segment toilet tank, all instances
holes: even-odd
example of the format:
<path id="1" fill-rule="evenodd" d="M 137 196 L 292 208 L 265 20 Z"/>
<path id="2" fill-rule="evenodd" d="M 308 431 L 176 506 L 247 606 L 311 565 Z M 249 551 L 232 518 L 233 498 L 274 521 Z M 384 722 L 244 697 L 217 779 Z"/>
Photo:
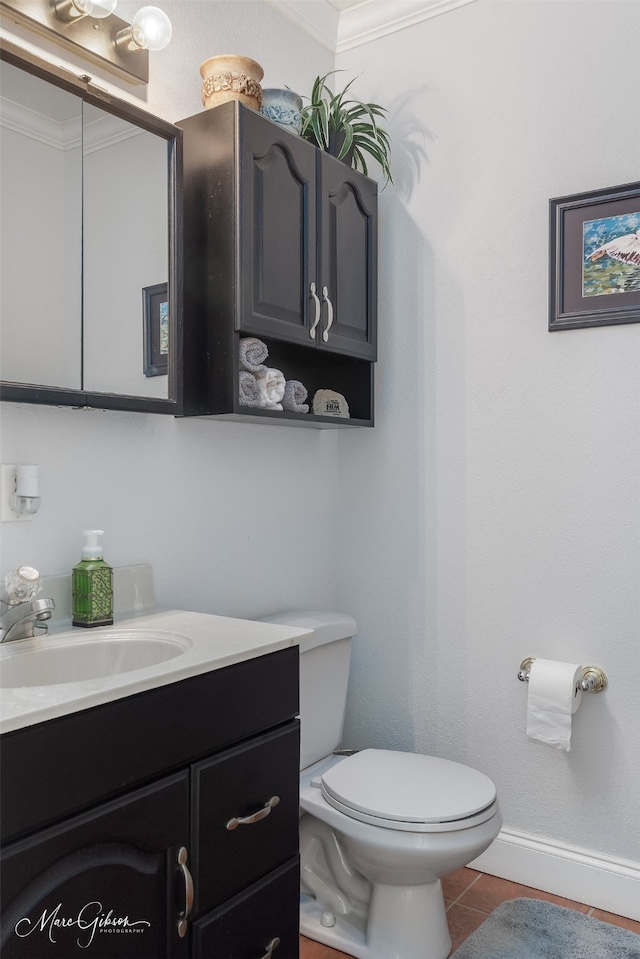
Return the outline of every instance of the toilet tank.
<path id="1" fill-rule="evenodd" d="M 304 768 L 330 755 L 341 742 L 344 721 L 351 651 L 351 638 L 357 634 L 357 625 L 354 619 L 346 614 L 308 610 L 279 612 L 260 621 L 314 629 L 316 634 L 313 640 L 300 644 L 300 700 L 301 748 L 300 769 Z"/>

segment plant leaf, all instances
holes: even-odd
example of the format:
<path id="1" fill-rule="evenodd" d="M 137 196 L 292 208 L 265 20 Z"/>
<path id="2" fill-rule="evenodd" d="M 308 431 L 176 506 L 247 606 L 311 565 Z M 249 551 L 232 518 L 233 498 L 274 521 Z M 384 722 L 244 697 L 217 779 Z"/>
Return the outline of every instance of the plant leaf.
<path id="1" fill-rule="evenodd" d="M 352 126 L 348 125 L 344 127 L 345 139 L 338 155 L 338 159 L 343 159 L 347 155 L 353 144 L 354 138 Z"/>
<path id="2" fill-rule="evenodd" d="M 342 105 L 346 94 L 349 89 L 358 77 L 354 77 L 343 89 L 340 93 L 333 95 L 331 104 L 332 110 L 337 109 L 342 109 Z M 352 102 L 351 100 L 346 102 Z"/>
<path id="3" fill-rule="evenodd" d="M 368 171 L 366 162 L 364 157 L 361 151 L 356 147 L 354 153 L 355 168 L 360 170 L 364 175 L 368 176 Z"/>
<path id="4" fill-rule="evenodd" d="M 324 137 L 324 129 L 321 121 L 321 117 L 318 112 L 314 112 L 311 118 L 311 128 L 316 141 L 318 145 L 321 149 L 325 149 L 328 145 L 328 136 Z"/>
<path id="5" fill-rule="evenodd" d="M 377 161 L 381 167 L 386 180 L 393 182 L 391 174 L 390 167 L 387 155 L 375 144 L 368 142 L 359 143 L 360 151 L 365 151 Z"/>
<path id="6" fill-rule="evenodd" d="M 318 115 L 322 130 L 323 135 L 321 141 L 324 145 L 325 149 L 328 147 L 329 141 L 329 109 L 326 101 L 322 101 L 318 111 Z"/>

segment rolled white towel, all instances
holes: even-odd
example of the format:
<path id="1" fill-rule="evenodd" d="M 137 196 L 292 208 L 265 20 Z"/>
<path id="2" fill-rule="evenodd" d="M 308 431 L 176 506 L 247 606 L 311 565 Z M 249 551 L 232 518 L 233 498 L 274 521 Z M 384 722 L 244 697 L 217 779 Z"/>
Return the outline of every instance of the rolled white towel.
<path id="1" fill-rule="evenodd" d="M 268 354 L 268 348 L 260 339 L 253 337 L 246 337 L 239 340 L 239 363 L 240 369 L 258 374 L 263 372 L 267 368 L 262 365 Z"/>
<path id="2" fill-rule="evenodd" d="M 282 372 L 276 369 L 269 368 L 267 372 L 267 383 L 266 385 L 267 395 L 270 401 L 278 403 L 283 400 L 286 384 L 285 378 Z"/>
<path id="3" fill-rule="evenodd" d="M 281 402 L 284 394 L 285 386 L 285 379 L 281 371 L 269 368 L 264 368 L 264 372 L 255 374 L 261 393 L 259 404 L 260 408 L 282 410 L 283 408 Z"/>
<path id="4" fill-rule="evenodd" d="M 293 380 L 286 381 L 282 403 L 283 409 L 292 412 L 309 413 L 309 405 L 304 402 L 308 395 L 308 391 L 300 381 Z"/>
<path id="5" fill-rule="evenodd" d="M 259 408 L 263 392 L 254 374 L 248 371 L 242 370 L 239 373 L 239 402 L 241 406 Z"/>

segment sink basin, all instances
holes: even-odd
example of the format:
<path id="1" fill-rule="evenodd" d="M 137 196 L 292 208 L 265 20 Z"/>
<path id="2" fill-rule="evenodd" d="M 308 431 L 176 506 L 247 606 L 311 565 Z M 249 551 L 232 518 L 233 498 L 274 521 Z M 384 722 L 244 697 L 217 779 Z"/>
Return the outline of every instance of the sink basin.
<path id="1" fill-rule="evenodd" d="M 98 706 L 177 682 L 194 678 L 215 669 L 221 669 L 292 646 L 313 636 L 310 630 L 180 610 L 160 610 L 140 613 L 118 621 L 114 626 L 71 630 L 0 644 L 0 735 Z"/>
<path id="2" fill-rule="evenodd" d="M 185 636 L 171 631 L 135 629 L 119 629 L 107 630 L 100 628 L 99 635 L 90 635 L 74 632 L 14 642 L 3 647 L 0 659 L 0 689 L 48 686 L 103 679 L 157 665 L 179 656 L 191 648 L 191 641 Z"/>

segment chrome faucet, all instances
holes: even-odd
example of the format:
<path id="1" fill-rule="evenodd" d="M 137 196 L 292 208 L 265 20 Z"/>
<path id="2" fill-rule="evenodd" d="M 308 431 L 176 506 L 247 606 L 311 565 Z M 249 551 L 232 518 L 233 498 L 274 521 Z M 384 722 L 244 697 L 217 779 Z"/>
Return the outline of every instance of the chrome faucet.
<path id="1" fill-rule="evenodd" d="M 34 599 L 41 586 L 41 576 L 34 567 L 22 566 L 10 573 L 5 579 L 5 595 L 0 601 L 0 643 L 27 638 L 35 637 L 38 625 L 51 618 L 52 610 L 56 608 L 53 599 Z M 48 628 L 44 625 L 39 627 L 45 633 Z"/>
<path id="2" fill-rule="evenodd" d="M 0 643 L 21 639 L 34 637 L 37 633 L 35 631 L 38 624 L 51 618 L 52 611 L 55 607 L 54 599 L 46 599 L 42 598 L 12 606 L 2 601 L 3 610 L 0 614 Z M 46 633 L 46 625 L 42 628 Z"/>

